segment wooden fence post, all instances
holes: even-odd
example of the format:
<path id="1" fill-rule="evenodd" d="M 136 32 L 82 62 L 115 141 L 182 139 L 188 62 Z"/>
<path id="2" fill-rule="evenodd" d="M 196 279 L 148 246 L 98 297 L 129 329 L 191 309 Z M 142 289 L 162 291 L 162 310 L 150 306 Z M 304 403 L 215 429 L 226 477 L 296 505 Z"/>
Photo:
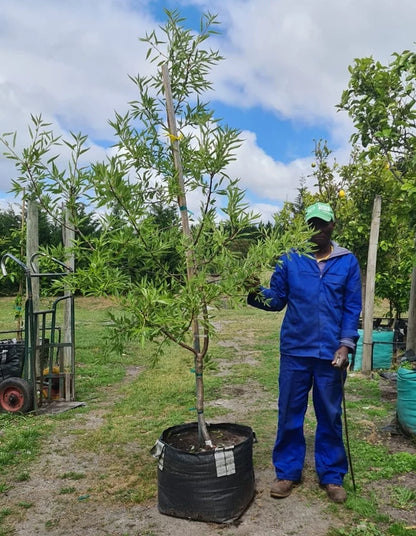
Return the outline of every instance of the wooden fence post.
<path id="1" fill-rule="evenodd" d="M 374 199 L 369 243 L 366 276 L 366 289 L 363 315 L 364 319 L 364 325 L 362 365 L 362 372 L 368 374 L 372 369 L 373 335 L 373 319 L 374 309 L 375 287 L 375 280 L 377 256 L 377 252 L 379 233 L 381 209 L 381 196 L 377 195 Z"/>

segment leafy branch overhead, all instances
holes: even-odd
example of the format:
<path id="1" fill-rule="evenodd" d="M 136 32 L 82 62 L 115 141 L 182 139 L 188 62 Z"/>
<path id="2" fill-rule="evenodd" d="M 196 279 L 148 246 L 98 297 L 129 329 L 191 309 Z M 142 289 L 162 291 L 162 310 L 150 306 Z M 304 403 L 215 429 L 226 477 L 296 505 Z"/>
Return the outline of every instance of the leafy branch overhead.
<path id="1" fill-rule="evenodd" d="M 101 234 L 75 245 L 79 267 L 73 284 L 86 294 L 116 294 L 124 297 L 131 293 L 144 302 L 163 303 L 164 317 L 169 318 L 166 293 L 178 304 L 183 295 L 181 330 L 173 329 L 173 322 L 163 321 L 180 341 L 190 323 L 187 314 L 200 314 L 201 303 L 221 302 L 225 295 L 234 296 L 239 293 L 246 273 L 260 270 L 291 245 L 298 245 L 306 239 L 299 228 L 290 238 L 269 228 L 262 245 L 243 260 L 233 247 L 233 243 L 250 235 L 250 227 L 259 218 L 249 208 L 238 180 L 227 175 L 227 165 L 236 158 L 236 151 L 242 142 L 239 131 L 224 124 L 214 117 L 214 112 L 200 97 L 213 86 L 207 75 L 223 58 L 220 53 L 207 47 L 209 38 L 219 33 L 219 24 L 215 15 L 208 13 L 202 17 L 199 34 L 183 27 L 184 20 L 177 11 L 166 11 L 167 23 L 141 39 L 149 45 L 147 58 L 155 67 L 152 75 L 130 77 L 137 89 L 137 97 L 129 103 L 129 110 L 122 115 L 116 112 L 110 123 L 116 140 L 110 155 L 105 162 L 85 163 L 88 144 L 86 136 L 71 133 L 68 139 L 55 135 L 51 126 L 39 116 L 33 116 L 29 131 L 31 142 L 20 154 L 16 147 L 16 133 L 5 133 L 0 139 L 7 149 L 6 156 L 15 162 L 19 177 L 13 182 L 14 193 L 36 198 L 52 218 L 58 221 L 62 202 L 72 209 L 75 229 L 81 228 L 79 218 L 86 214 L 79 208 L 86 204 L 100 216 Z M 190 241 L 181 232 L 178 205 L 179 187 L 172 152 L 173 141 L 167 122 L 162 70 L 165 64 L 169 71 L 186 194 L 191 201 L 195 215 L 188 211 L 192 231 Z M 195 281 L 185 282 L 185 250 L 190 247 L 194 250 Z M 163 299 L 150 298 L 158 289 Z M 219 274 L 222 278 L 213 285 L 209 282 Z M 145 333 L 154 335 L 164 331 L 153 329 Z M 146 292 L 153 284 L 155 292 Z M 64 154 L 69 156 L 65 164 Z"/>
<path id="2" fill-rule="evenodd" d="M 357 131 L 351 137 L 353 144 L 360 142 L 367 155 L 374 156 L 381 153 L 385 157 L 390 170 L 401 183 L 414 173 L 416 166 L 415 150 L 416 146 L 416 89 L 415 85 L 416 63 L 416 53 L 407 50 L 399 54 L 393 54 L 393 59 L 388 65 L 384 65 L 370 57 L 366 58 L 356 59 L 353 66 L 349 67 L 351 77 L 348 88 L 343 93 L 338 108 L 347 111 L 352 118 Z"/>

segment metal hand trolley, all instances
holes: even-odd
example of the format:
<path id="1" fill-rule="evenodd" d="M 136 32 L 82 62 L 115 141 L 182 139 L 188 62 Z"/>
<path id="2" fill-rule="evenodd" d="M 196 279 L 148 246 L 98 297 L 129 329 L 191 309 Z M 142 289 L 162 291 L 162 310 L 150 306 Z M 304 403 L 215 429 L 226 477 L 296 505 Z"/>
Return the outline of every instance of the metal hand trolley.
<path id="1" fill-rule="evenodd" d="M 70 268 L 53 257 L 47 257 L 60 270 L 55 273 L 42 273 L 37 270 L 34 264 L 37 257 L 46 255 L 37 253 L 31 257 L 29 267 L 9 252 L 1 257 L 1 268 L 3 275 L 7 275 L 6 263 L 9 259 L 15 263 L 24 271 L 26 284 L 26 299 L 24 307 L 24 321 L 22 329 L 0 331 L 0 411 L 14 413 L 36 412 L 53 402 L 67 402 L 75 400 L 75 392 L 74 299 L 72 293 L 65 291 L 62 296 L 54 297 L 49 308 L 35 310 L 32 289 L 32 280 L 38 277 L 39 281 L 54 280 L 64 277 L 73 271 Z M 58 325 L 62 319 L 64 326 Z"/>

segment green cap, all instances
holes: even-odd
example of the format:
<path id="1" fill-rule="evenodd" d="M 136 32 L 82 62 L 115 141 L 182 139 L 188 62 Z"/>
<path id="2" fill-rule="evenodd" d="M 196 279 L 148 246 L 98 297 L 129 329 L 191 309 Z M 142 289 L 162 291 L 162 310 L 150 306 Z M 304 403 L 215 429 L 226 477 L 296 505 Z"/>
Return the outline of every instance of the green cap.
<path id="1" fill-rule="evenodd" d="M 334 221 L 334 213 L 330 205 L 326 203 L 318 202 L 314 204 L 307 207 L 305 217 L 306 222 L 313 218 L 318 218 L 323 220 L 327 222 Z"/>

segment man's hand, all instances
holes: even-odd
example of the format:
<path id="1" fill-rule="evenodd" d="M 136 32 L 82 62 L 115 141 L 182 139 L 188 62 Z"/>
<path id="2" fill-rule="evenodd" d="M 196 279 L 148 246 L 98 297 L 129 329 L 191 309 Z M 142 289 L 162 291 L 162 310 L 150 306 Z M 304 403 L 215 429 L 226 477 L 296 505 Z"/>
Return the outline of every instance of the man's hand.
<path id="1" fill-rule="evenodd" d="M 252 275 L 247 278 L 244 281 L 243 285 L 245 290 L 251 293 L 252 292 L 256 292 L 261 283 L 259 277 L 256 275 Z"/>
<path id="2" fill-rule="evenodd" d="M 348 353 L 348 347 L 344 346 L 340 346 L 336 352 L 335 351 L 334 357 L 332 361 L 332 365 L 336 368 L 342 369 L 343 368 L 347 368 L 349 364 Z"/>

